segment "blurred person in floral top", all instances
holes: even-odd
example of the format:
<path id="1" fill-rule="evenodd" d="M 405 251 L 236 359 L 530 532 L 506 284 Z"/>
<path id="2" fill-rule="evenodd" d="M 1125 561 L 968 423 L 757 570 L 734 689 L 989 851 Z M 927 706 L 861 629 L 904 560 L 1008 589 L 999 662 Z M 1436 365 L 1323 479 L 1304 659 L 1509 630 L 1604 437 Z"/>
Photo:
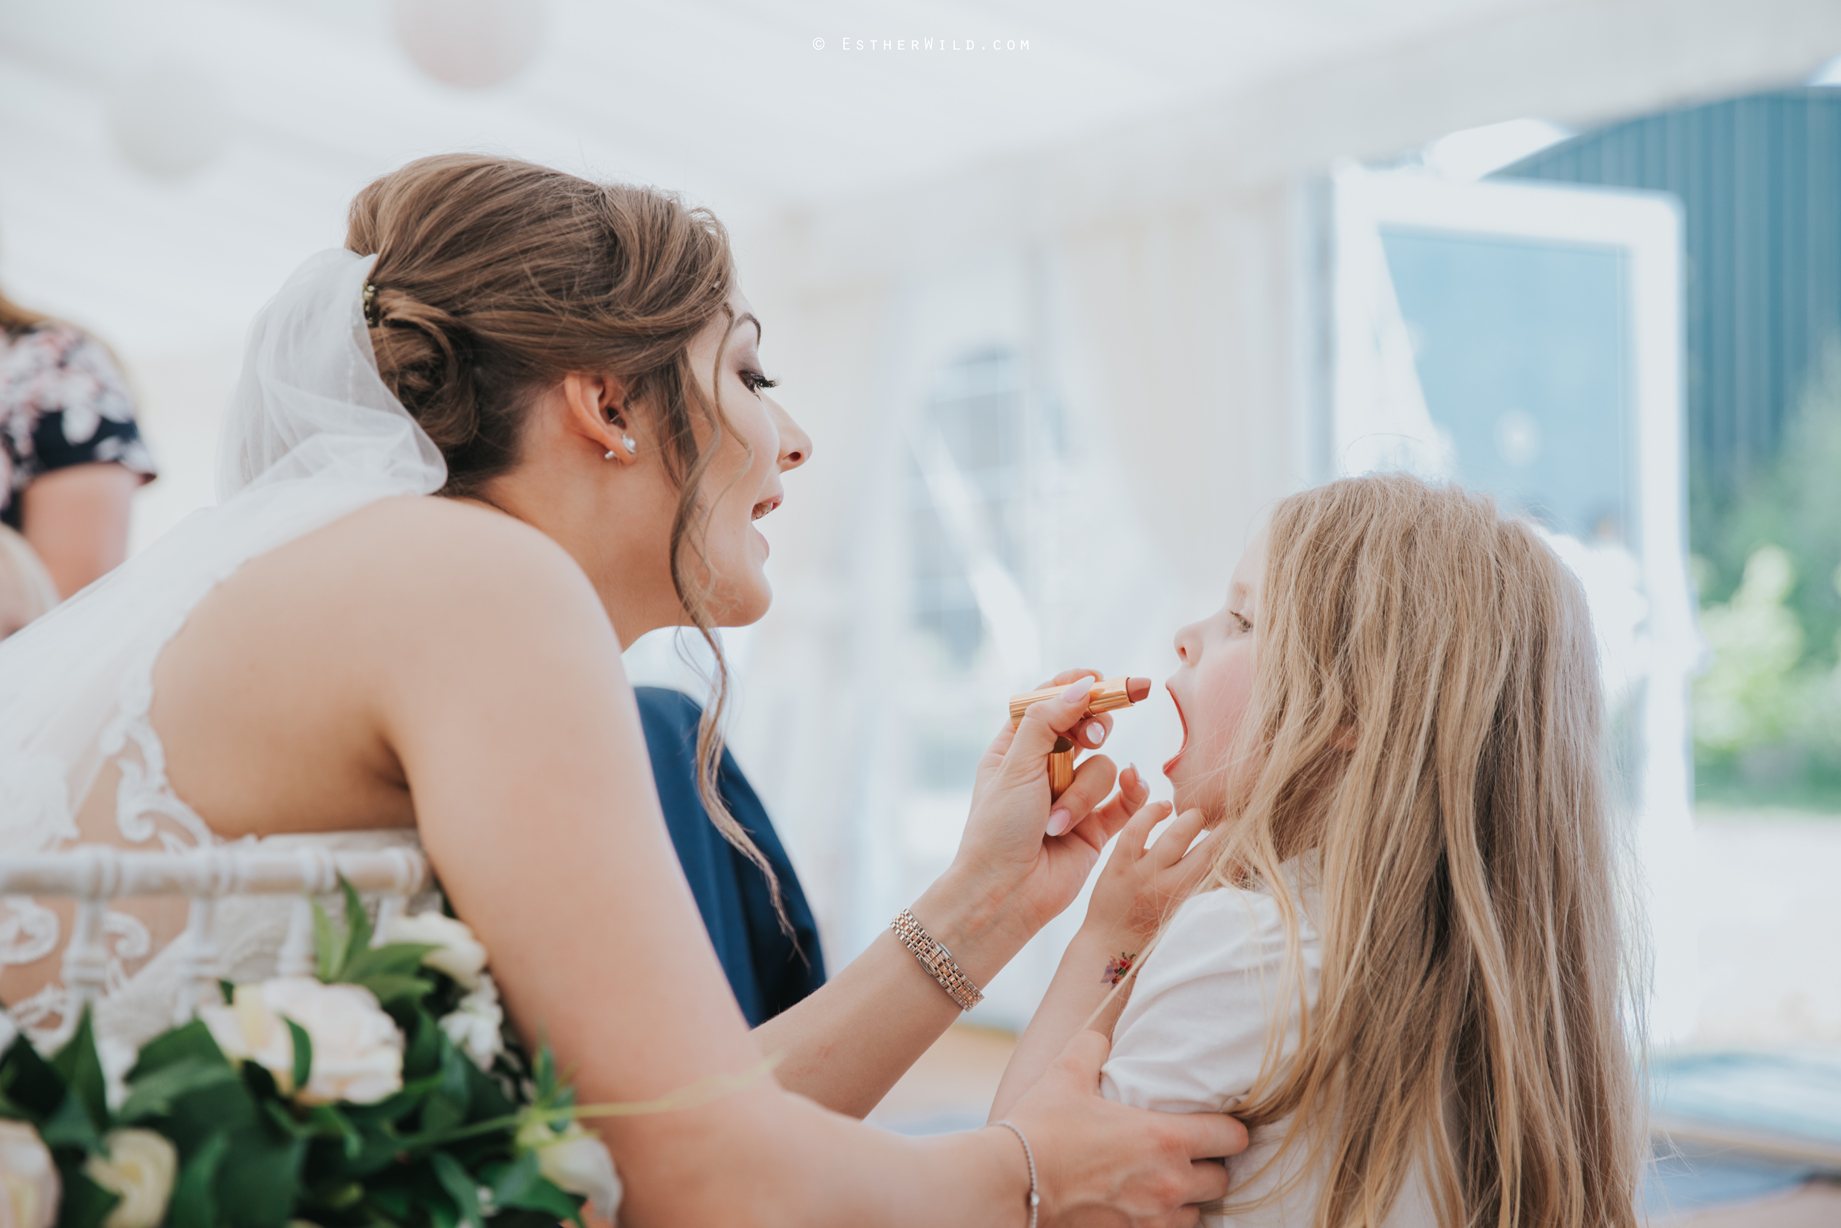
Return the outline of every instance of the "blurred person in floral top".
<path id="1" fill-rule="evenodd" d="M 131 495 L 156 473 L 154 462 L 141 440 L 127 383 L 105 345 L 77 328 L 20 307 L 0 293 L 0 522 L 19 531 L 42 561 L 61 597 L 68 597 L 125 559 Z"/>

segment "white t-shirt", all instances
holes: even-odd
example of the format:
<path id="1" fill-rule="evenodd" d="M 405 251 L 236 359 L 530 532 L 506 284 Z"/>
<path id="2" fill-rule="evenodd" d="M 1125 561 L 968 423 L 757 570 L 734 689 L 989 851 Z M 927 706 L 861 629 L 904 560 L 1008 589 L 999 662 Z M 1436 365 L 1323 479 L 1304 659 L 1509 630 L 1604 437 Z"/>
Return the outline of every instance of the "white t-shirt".
<path id="1" fill-rule="evenodd" d="M 1101 1091 L 1108 1099 L 1138 1107 L 1173 1112 L 1232 1111 L 1253 1087 L 1265 1059 L 1268 1031 L 1282 1002 L 1286 1029 L 1279 1060 L 1289 1061 L 1298 1043 L 1297 982 L 1285 975 L 1286 937 L 1277 901 L 1267 893 L 1229 888 L 1203 893 L 1183 903 L 1141 968 L 1114 1033 L 1113 1049 L 1101 1075 Z M 1303 1141 L 1270 1166 L 1289 1125 L 1286 1119 L 1252 1130 L 1248 1151 L 1229 1160 L 1229 1207 L 1244 1205 L 1281 1185 L 1310 1161 Z M 1206 1228 L 1249 1228 L 1254 1225 L 1311 1228 L 1324 1176 L 1314 1171 L 1278 1199 L 1247 1212 L 1204 1216 Z M 1437 1222 L 1417 1177 L 1407 1182 L 1386 1221 L 1387 1228 L 1432 1228 Z M 1321 969 L 1321 941 L 1307 914 L 1315 892 L 1309 892 L 1298 918 L 1305 994 L 1315 1004 Z"/>

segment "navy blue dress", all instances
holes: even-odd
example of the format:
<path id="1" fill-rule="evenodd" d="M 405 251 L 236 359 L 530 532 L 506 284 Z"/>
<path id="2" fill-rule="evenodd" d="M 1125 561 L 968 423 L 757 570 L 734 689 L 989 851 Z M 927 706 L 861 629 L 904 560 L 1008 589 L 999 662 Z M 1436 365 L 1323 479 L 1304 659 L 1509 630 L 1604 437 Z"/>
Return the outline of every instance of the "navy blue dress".
<path id="1" fill-rule="evenodd" d="M 775 916 L 766 880 L 752 863 L 730 846 L 709 819 L 696 788 L 696 738 L 702 710 L 690 697 L 668 688 L 638 687 L 636 693 L 656 786 L 672 841 L 712 942 L 740 1006 L 751 1026 L 760 1024 L 803 999 L 825 982 L 825 973 L 814 917 L 782 844 L 759 799 L 726 748 L 721 759 L 718 782 L 724 802 L 774 868 L 794 934 L 789 939 Z"/>

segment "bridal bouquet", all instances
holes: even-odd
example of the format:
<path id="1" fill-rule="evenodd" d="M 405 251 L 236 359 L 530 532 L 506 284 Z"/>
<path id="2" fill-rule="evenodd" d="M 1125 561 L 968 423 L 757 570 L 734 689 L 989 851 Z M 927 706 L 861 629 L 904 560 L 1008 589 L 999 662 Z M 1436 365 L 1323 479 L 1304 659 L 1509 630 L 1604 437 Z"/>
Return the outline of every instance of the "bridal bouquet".
<path id="1" fill-rule="evenodd" d="M 535 1228 L 580 1218 L 585 1202 L 611 1220 L 621 1189 L 607 1150 L 577 1119 L 581 1113 L 546 1049 L 529 1060 L 507 1034 L 483 947 L 462 922 L 434 913 L 393 919 L 374 947 L 371 922 L 348 885 L 343 934 L 318 911 L 319 975 L 222 987 L 222 1001 L 202 1006 L 194 1019 L 155 1038 L 124 1064 L 103 1060 L 86 1011 L 70 1040 L 48 1060 L 20 1035 L 0 1055 L 0 1228 L 302 1228 L 484 1228 Z"/>

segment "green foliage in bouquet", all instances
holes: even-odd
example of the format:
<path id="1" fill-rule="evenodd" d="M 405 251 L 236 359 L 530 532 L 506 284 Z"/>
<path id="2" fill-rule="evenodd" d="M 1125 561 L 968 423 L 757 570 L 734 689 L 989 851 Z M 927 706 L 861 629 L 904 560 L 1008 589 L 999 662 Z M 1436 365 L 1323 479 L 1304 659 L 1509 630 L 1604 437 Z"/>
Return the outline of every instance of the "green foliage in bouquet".
<path id="1" fill-rule="evenodd" d="M 0 1056 L 0 1117 L 31 1123 L 54 1158 L 62 1187 L 57 1228 L 100 1228 L 133 1220 L 115 1215 L 123 1196 L 92 1176 L 121 1132 L 150 1131 L 169 1141 L 177 1162 L 163 1214 L 147 1221 L 179 1228 L 284 1228 L 295 1219 L 331 1228 L 452 1228 L 485 1224 L 532 1228 L 580 1218 L 584 1199 L 544 1175 L 547 1145 L 589 1138 L 573 1123 L 573 1093 L 560 1081 L 547 1049 L 530 1062 L 511 1040 L 482 1067 L 440 1025 L 469 993 L 455 978 L 426 962 L 435 945 L 401 942 L 372 946 L 372 926 L 355 892 L 347 885 L 344 935 L 320 912 L 318 981 L 367 989 L 401 1034 L 377 1049 L 391 1062 L 400 1042 L 400 1087 L 392 1076 L 361 1103 L 312 1094 L 317 1070 L 310 1029 L 284 1016 L 292 1058 L 274 1059 L 275 1049 L 232 1057 L 204 1019 L 194 1019 L 149 1041 L 125 1077 L 125 1095 L 111 1097 L 87 1010 L 61 1051 L 47 1060 L 21 1035 Z M 261 1009 L 262 986 L 225 986 L 220 1020 Z"/>

